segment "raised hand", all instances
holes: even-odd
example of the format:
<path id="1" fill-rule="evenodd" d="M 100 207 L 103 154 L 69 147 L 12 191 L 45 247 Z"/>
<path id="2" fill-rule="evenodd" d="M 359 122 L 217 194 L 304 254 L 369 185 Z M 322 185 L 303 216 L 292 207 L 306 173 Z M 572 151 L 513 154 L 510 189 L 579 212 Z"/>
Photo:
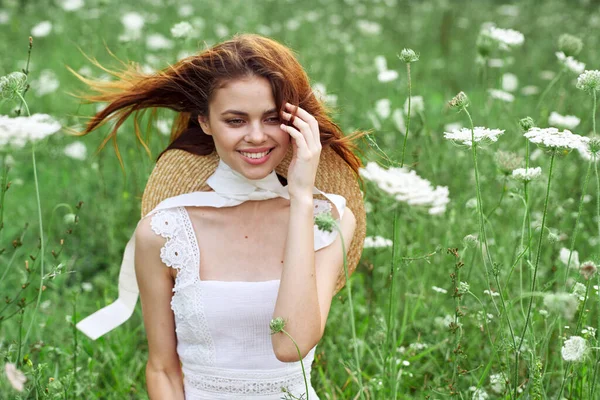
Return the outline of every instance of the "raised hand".
<path id="1" fill-rule="evenodd" d="M 317 171 L 322 147 L 320 139 L 320 133 L 317 120 L 309 113 L 306 110 L 286 102 L 285 109 L 291 112 L 281 110 L 282 119 L 290 121 L 291 125 L 280 124 L 281 129 L 289 133 L 293 140 L 293 156 L 288 169 L 287 182 L 288 180 L 288 189 L 291 197 L 310 196 L 312 199 L 312 190 L 314 186 Z M 296 116 L 293 119 L 290 113 L 297 108 Z"/>

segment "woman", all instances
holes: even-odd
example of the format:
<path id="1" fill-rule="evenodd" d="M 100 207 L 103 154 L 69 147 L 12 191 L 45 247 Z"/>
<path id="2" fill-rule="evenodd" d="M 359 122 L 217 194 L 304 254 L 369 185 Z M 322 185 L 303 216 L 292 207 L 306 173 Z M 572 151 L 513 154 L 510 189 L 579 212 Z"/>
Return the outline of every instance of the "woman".
<path id="1" fill-rule="evenodd" d="M 362 164 L 353 152 L 350 141 L 363 133 L 346 138 L 309 87 L 308 77 L 289 49 L 275 41 L 258 35 L 243 34 L 181 61 L 155 75 L 145 75 L 131 68 L 117 75 L 121 80 L 113 82 L 95 82 L 79 77 L 101 93 L 86 99 L 110 103 L 87 124 L 85 135 L 111 118 L 118 119 L 109 139 L 133 112 L 162 106 L 179 112 L 169 147 L 158 158 L 175 149 L 203 156 L 218 155 L 218 166 L 206 181 L 210 189 L 167 198 L 139 221 L 133 237 L 135 268 L 149 348 L 146 372 L 148 391 L 151 399 L 281 399 L 283 389 L 295 397 L 319 399 L 309 383 L 307 392 L 299 359 L 305 364 L 308 383 L 315 348 L 322 335 L 345 256 L 341 236 L 315 227 L 314 215 L 331 210 L 346 244 L 353 242 L 357 221 L 343 197 L 322 192 L 314 186 L 323 147 L 329 147 L 350 166 L 355 175 Z M 294 339 L 298 347 L 282 332 L 270 335 L 268 321 L 279 316 L 285 320 L 285 331 Z M 287 187 L 276 170 L 292 150 L 287 173 Z M 312 199 L 319 192 L 335 204 L 334 210 L 326 200 Z M 86 331 L 81 322 L 77 327 Z"/>

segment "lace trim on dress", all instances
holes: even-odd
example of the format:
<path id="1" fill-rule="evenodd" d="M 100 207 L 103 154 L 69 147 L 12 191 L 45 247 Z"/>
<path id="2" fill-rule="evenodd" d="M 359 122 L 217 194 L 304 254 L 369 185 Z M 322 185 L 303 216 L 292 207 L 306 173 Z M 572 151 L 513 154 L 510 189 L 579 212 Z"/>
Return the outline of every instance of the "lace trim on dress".
<path id="1" fill-rule="evenodd" d="M 214 343 L 207 324 L 202 296 L 202 291 L 199 285 L 199 278 L 196 272 L 199 261 L 195 246 L 191 244 L 191 236 L 193 229 L 186 210 L 182 207 L 158 211 L 152 218 L 151 227 L 155 233 L 167 238 L 167 242 L 161 249 L 160 256 L 162 261 L 168 266 L 178 270 L 173 290 L 174 294 L 170 302 L 175 317 L 178 342 L 178 352 L 183 360 L 190 360 L 213 366 L 215 362 L 215 352 Z"/>
<path id="2" fill-rule="evenodd" d="M 282 388 L 291 389 L 297 387 L 304 387 L 304 377 L 302 371 L 290 373 L 292 374 L 282 375 L 282 371 L 273 370 L 263 371 L 224 370 L 228 373 L 217 375 L 212 371 L 205 373 L 195 371 L 191 372 L 184 371 L 184 379 L 186 384 L 198 390 L 215 393 L 240 394 L 282 394 Z M 306 376 L 310 387 L 310 366 L 306 370 Z"/>

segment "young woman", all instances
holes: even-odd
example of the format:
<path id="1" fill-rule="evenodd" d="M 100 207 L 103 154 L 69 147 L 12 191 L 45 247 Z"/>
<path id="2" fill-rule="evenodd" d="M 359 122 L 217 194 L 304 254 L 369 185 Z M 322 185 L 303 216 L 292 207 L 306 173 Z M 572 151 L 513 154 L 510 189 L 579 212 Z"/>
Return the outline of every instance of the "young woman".
<path id="1" fill-rule="evenodd" d="M 210 189 L 167 198 L 139 221 L 133 237 L 135 274 L 139 290 L 149 349 L 146 375 L 150 399 L 281 399 L 283 389 L 296 398 L 319 399 L 310 383 L 310 368 L 316 346 L 322 337 L 338 279 L 343 270 L 344 250 L 339 235 L 316 228 L 314 216 L 330 209 L 340 228 L 347 252 L 355 234 L 357 219 L 343 197 L 321 192 L 314 186 L 324 148 L 332 148 L 357 177 L 361 161 L 353 152 L 351 141 L 365 133 L 345 137 L 311 89 L 308 77 L 290 50 L 274 40 L 251 34 L 239 35 L 154 74 L 142 74 L 131 66 L 113 82 L 84 81 L 101 93 L 87 100 L 109 102 L 88 124 L 83 134 L 88 134 L 110 118 L 118 120 L 110 135 L 132 114 L 148 108 L 165 107 L 178 112 L 170 146 L 158 157 L 181 150 L 198 156 L 218 156 L 218 165 L 206 181 Z M 287 331 L 299 348 L 283 333 L 270 334 L 269 321 L 282 316 Z M 186 173 L 170 160 L 174 170 L 172 186 Z M 289 162 L 285 179 L 275 171 L 286 158 Z M 307 392 L 297 349 L 301 354 L 309 383 Z M 319 192 L 334 202 L 334 208 L 325 200 L 312 199 Z M 326 171 L 335 179 L 337 171 Z"/>

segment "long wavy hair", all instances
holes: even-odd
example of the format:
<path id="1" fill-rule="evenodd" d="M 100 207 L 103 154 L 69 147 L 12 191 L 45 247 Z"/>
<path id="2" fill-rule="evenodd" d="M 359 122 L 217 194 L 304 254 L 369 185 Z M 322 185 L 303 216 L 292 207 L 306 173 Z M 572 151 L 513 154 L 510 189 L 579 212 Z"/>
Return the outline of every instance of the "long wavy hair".
<path id="1" fill-rule="evenodd" d="M 182 59 L 173 65 L 153 73 L 144 73 L 137 64 L 121 62 L 124 68 L 119 71 L 110 70 L 91 58 L 93 64 L 117 78 L 113 81 L 93 80 L 84 77 L 68 67 L 70 71 L 93 90 L 96 94 L 81 94 L 76 96 L 89 103 L 109 103 L 88 121 L 83 132 L 72 132 L 77 136 L 86 135 L 110 120 L 116 120 L 112 130 L 102 143 L 99 152 L 111 138 L 122 169 L 124 167 L 116 141 L 116 135 L 120 126 L 133 114 L 135 135 L 151 157 L 151 153 L 140 132 L 140 122 L 146 111 L 150 111 L 148 129 L 156 117 L 158 108 L 166 108 L 177 112 L 171 131 L 170 145 L 158 155 L 157 160 L 169 149 L 181 149 L 197 155 L 209 155 L 215 150 L 213 137 L 204 133 L 198 122 L 198 115 L 208 116 L 209 104 L 214 93 L 229 80 L 255 75 L 266 78 L 270 83 L 276 104 L 282 111 L 286 102 L 296 104 L 314 116 L 318 122 L 322 147 L 330 146 L 349 165 L 361 181 L 358 169 L 364 165 L 354 152 L 358 150 L 354 140 L 365 135 L 369 131 L 357 131 L 346 137 L 340 128 L 331 118 L 331 109 L 315 96 L 306 73 L 290 49 L 274 40 L 257 34 L 237 34 L 230 39 L 194 55 Z"/>

